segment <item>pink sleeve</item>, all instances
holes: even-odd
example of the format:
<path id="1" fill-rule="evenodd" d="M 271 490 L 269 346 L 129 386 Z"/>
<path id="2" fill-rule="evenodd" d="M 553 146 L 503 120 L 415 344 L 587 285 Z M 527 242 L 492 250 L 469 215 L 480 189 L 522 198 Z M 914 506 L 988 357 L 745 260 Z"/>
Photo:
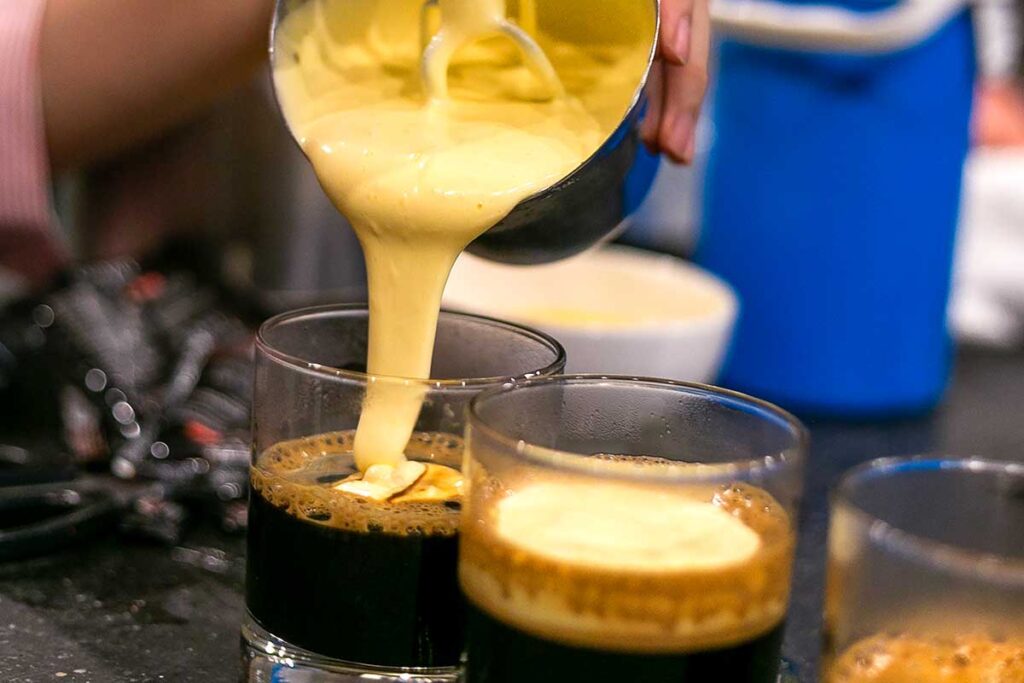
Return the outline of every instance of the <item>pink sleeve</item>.
<path id="1" fill-rule="evenodd" d="M 15 270 L 37 284 L 45 281 L 65 258 L 65 250 L 53 232 L 50 202 L 50 175 L 45 140 L 39 60 L 40 33 L 45 0 L 0 0 L 0 264 Z"/>

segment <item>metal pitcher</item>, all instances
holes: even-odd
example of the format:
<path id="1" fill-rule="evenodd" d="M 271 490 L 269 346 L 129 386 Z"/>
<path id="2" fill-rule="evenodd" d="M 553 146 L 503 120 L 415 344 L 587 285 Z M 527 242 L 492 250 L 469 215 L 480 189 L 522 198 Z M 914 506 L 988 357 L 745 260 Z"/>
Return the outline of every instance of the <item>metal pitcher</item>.
<path id="1" fill-rule="evenodd" d="M 659 24 L 659 0 L 635 0 L 649 5 L 651 31 L 646 40 L 649 46 L 646 68 L 620 125 L 596 152 L 559 183 L 520 202 L 508 216 L 475 241 L 467 251 L 489 259 L 514 264 L 534 264 L 555 261 L 581 252 L 618 234 L 624 227 L 629 213 L 636 208 L 626 197 L 636 194 L 636 187 L 627 188 L 627 180 L 641 145 L 638 129 L 644 102 L 644 90 L 655 54 Z M 277 0 L 270 50 L 272 64 L 275 58 L 274 48 L 277 31 L 285 17 L 304 4 L 307 0 Z M 587 33 L 593 30 L 614 31 L 615 26 L 585 27 Z M 580 24 L 585 25 L 589 17 L 581 17 Z M 356 0 L 336 0 L 340 2 L 352 2 L 355 9 Z"/>

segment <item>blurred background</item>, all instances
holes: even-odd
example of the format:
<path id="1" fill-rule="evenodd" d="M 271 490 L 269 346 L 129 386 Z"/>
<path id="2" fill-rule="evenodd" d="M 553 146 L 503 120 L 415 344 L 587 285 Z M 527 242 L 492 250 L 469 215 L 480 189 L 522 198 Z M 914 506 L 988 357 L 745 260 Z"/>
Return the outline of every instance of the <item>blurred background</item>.
<path id="1" fill-rule="evenodd" d="M 567 344 L 570 370 L 652 375 L 717 383 L 768 398 L 804 415 L 855 419 L 894 418 L 928 413 L 944 397 L 957 345 L 1020 351 L 1024 341 L 1024 78 L 1020 3 L 1013 0 L 906 2 L 850 0 L 825 7 L 754 0 L 715 0 L 715 58 L 693 166 L 681 168 L 644 152 L 636 163 L 654 184 L 633 189 L 639 204 L 612 247 L 558 265 L 530 268 L 501 266 L 464 256 L 452 277 L 445 305 L 514 319 L 545 328 Z M 117 157 L 55 180 L 56 211 L 75 262 L 48 291 L 29 291 L 10 270 L 0 274 L 0 402 L 6 440 L 15 444 L 31 431 L 46 433 L 80 462 L 112 462 L 115 472 L 131 478 L 143 464 L 232 462 L 242 467 L 247 442 L 249 341 L 260 319 L 305 304 L 365 301 L 365 277 L 360 249 L 350 228 L 327 200 L 278 113 L 266 71 L 187 124 Z M 224 473 L 224 500 L 244 498 L 244 472 Z M 228 443 L 214 458 L 206 451 Z"/>
<path id="2" fill-rule="evenodd" d="M 693 167 L 679 167 L 645 153 L 637 162 L 657 178 L 617 241 L 649 253 L 622 252 L 618 261 L 534 269 L 501 268 L 465 257 L 454 273 L 447 305 L 516 319 L 546 328 L 567 342 L 571 370 L 667 375 L 678 379 L 721 382 L 809 414 L 874 417 L 924 413 L 940 402 L 949 376 L 952 342 L 1010 349 L 1024 345 L 1024 104 L 1020 2 L 1013 0 L 926 3 L 853 0 L 827 6 L 827 16 L 809 3 L 778 4 L 754 0 L 719 0 L 712 5 L 716 23 L 716 55 Z M 114 268 L 128 284 L 149 271 L 167 280 L 186 272 L 195 287 L 217 292 L 210 309 L 226 306 L 250 328 L 264 315 L 301 305 L 365 300 L 365 273 L 355 236 L 325 197 L 278 114 L 267 72 L 188 124 L 118 157 L 55 180 L 58 220 L 78 264 Z M 8 338 L 23 338 L 26 314 L 47 297 L 25 292 L 14 273 L 2 272 L 0 282 Z M 31 344 L 9 340 L 0 380 L 19 412 L 33 408 L 12 396 Z M 642 314 L 641 302 L 659 299 L 696 303 Z M 151 307 L 198 300 L 193 290 L 183 290 L 163 304 L 153 289 Z M 673 256 L 657 260 L 661 280 L 635 279 L 655 262 L 649 252 Z M 96 269 L 69 272 L 62 287 L 84 278 L 96 287 Z M 549 302 L 544 315 L 533 300 Z"/>
<path id="3" fill-rule="evenodd" d="M 452 275 L 445 305 L 521 321 L 549 330 L 568 347 L 570 370 L 652 375 L 715 383 L 773 400 L 810 421 L 817 444 L 807 502 L 792 650 L 814 661 L 826 488 L 843 468 L 873 456 L 949 450 L 1020 459 L 1019 403 L 1024 391 L 1024 7 L 1020 0 L 836 0 L 823 9 L 810 0 L 712 0 L 717 35 L 709 95 L 700 124 L 695 164 L 682 168 L 645 153 L 637 162 L 654 184 L 633 189 L 641 202 L 613 245 L 557 265 L 529 268 L 502 266 L 463 256 Z M 365 276 L 360 249 L 346 222 L 329 203 L 277 111 L 267 72 L 171 133 L 94 166 L 54 179 L 57 220 L 75 260 L 46 290 L 30 290 L 14 271 L 0 271 L 0 485 L 73 480 L 84 473 L 159 487 L 135 489 L 115 520 L 122 534 L 175 547 L 173 561 L 144 551 L 122 560 L 120 548 L 97 556 L 108 586 L 147 561 L 167 574 L 135 575 L 139 592 L 183 611 L 204 629 L 189 636 L 208 662 L 227 662 L 223 653 L 237 646 L 236 615 L 193 595 L 195 609 L 173 602 L 199 571 L 233 577 L 230 592 L 216 578 L 202 594 L 237 603 L 241 549 L 214 535 L 180 546 L 191 519 L 230 533 L 244 530 L 250 449 L 251 351 L 255 327 L 273 313 L 306 305 L 365 301 Z M 87 568 L 65 590 L 63 565 L 35 583 L 0 577 L 0 589 L 27 606 L 42 589 L 62 596 L 60 628 L 99 653 L 108 652 L 70 591 L 106 595 Z M 23 544 L 0 543 L 0 560 L 43 551 L 70 539 L 51 535 Z M 134 612 L 111 593 L 112 616 Z"/>
<path id="4" fill-rule="evenodd" d="M 308 164 L 286 130 L 274 102 L 268 73 L 228 96 L 202 117 L 166 136 L 95 167 L 57 179 L 58 217 L 79 258 L 86 261 L 150 256 L 171 240 L 186 240 L 211 252 L 235 284 L 252 287 L 271 302 L 363 300 L 365 283 L 359 248 L 346 224 L 322 194 Z M 1009 281 L 992 282 L 990 278 L 1011 278 L 1020 263 L 1012 225 L 1024 223 L 1019 192 L 1024 152 L 1024 99 L 1018 0 L 980 2 L 973 10 L 973 43 L 956 56 L 973 59 L 966 67 L 977 68 L 969 154 L 964 169 L 964 190 L 953 324 L 964 338 L 1007 345 L 1021 340 L 1021 323 L 1010 309 L 1021 297 Z M 705 172 L 716 138 L 716 98 L 722 83 L 713 76 L 702 122 L 698 157 L 692 169 L 643 158 L 642 164 L 659 163 L 657 180 L 621 242 L 692 259 L 701 233 Z M 906 48 L 876 59 L 897 61 L 929 47 L 942 27 L 935 25 L 930 32 L 909 38 Z M 848 80 L 858 58 L 823 52 L 836 64 L 846 59 L 847 73 L 831 73 L 835 81 Z M 885 139 L 878 138 L 872 151 L 880 166 L 886 163 Z M 18 293 L 16 277 L 4 276 L 6 301 Z M 927 159 L 899 159 L 902 164 L 925 166 Z M 925 88 L 909 80 L 902 87 L 915 93 Z M 944 79 L 941 61 L 929 78 Z M 915 131 L 904 121 L 896 122 L 909 137 Z M 752 100 L 751 118 L 765 105 Z M 880 103 L 877 115 L 892 114 Z M 826 141 L 839 148 L 843 140 Z M 951 100 L 943 109 L 961 105 Z M 850 176 L 854 168 L 838 169 Z M 793 187 L 794 201 L 801 189 Z"/>

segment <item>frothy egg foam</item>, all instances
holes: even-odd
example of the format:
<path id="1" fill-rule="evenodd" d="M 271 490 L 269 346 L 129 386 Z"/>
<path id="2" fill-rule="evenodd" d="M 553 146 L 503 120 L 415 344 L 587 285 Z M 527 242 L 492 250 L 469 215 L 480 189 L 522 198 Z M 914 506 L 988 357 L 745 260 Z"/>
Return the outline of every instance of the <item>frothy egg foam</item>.
<path id="1" fill-rule="evenodd" d="M 374 490 L 349 489 L 345 484 L 361 484 L 364 476 L 356 467 L 354 455 L 355 432 L 345 431 L 325 434 L 278 443 L 259 455 L 250 471 L 251 492 L 300 520 L 348 532 L 396 535 L 455 535 L 458 530 L 464 479 L 459 471 L 463 447 L 462 440 L 452 435 L 437 433 L 416 433 L 404 452 L 410 463 L 419 465 L 419 474 L 415 479 L 381 495 Z"/>
<path id="2" fill-rule="evenodd" d="M 529 552 L 558 561 L 611 569 L 642 572 L 709 571 L 750 561 L 761 546 L 760 536 L 741 521 L 713 503 L 625 486 L 624 485 L 564 483 L 536 483 L 501 500 L 495 511 L 496 530 L 500 536 Z"/>
<path id="3" fill-rule="evenodd" d="M 531 74 L 508 37 L 488 36 L 453 55 L 447 78 L 452 90 L 450 99 L 429 102 L 424 96 L 420 69 L 422 0 L 371 0 L 355 3 L 311 0 L 294 8 L 278 27 L 274 79 L 284 113 L 331 201 L 351 222 L 365 255 L 370 313 L 367 365 L 369 375 L 416 380 L 428 379 L 443 291 L 455 259 L 472 241 L 507 217 L 519 203 L 570 176 L 612 136 L 629 110 L 646 71 L 655 16 L 652 10 L 626 0 L 603 0 L 600 6 L 537 7 L 541 23 L 549 28 L 536 37 L 565 87 L 564 96 L 536 99 Z M 412 385 L 369 383 L 354 446 L 357 467 L 364 472 L 374 465 L 399 466 L 422 405 L 423 391 Z M 445 28 L 470 35 L 480 11 L 479 2 L 446 4 Z M 619 16 L 614 31 L 599 30 L 601 15 Z"/>
<path id="4" fill-rule="evenodd" d="M 746 484 L 674 486 L 658 483 L 587 480 L 533 472 L 492 477 L 477 464 L 471 470 L 461 530 L 459 575 L 462 589 L 473 606 L 510 626 L 539 638 L 571 646 L 635 654 L 678 654 L 736 645 L 764 635 L 782 623 L 788 601 L 794 533 L 787 511 L 766 491 Z M 678 469 L 678 465 L 640 459 L 637 467 Z"/>

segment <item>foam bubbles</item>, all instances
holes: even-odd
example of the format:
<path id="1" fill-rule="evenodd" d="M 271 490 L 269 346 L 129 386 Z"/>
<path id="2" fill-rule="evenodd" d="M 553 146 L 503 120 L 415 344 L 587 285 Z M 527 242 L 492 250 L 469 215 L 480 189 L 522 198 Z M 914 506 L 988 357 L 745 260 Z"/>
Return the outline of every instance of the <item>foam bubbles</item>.
<path id="1" fill-rule="evenodd" d="M 460 438 L 446 434 L 415 434 L 406 451 L 409 459 L 428 463 L 428 472 L 412 488 L 387 501 L 377 501 L 335 490 L 336 484 L 357 472 L 353 455 L 354 431 L 346 431 L 315 436 L 276 444 L 259 456 L 250 471 L 254 495 L 260 495 L 273 505 L 303 520 L 348 531 L 364 533 L 454 535 L 458 530 L 462 479 L 454 469 L 460 466 L 463 446 Z"/>
<path id="2" fill-rule="evenodd" d="M 1024 683 L 1024 640 L 1019 639 L 1001 641 L 978 635 L 962 635 L 950 638 L 932 638 L 903 635 L 879 635 L 859 642 L 844 653 L 831 667 L 827 680 L 833 683 Z"/>

